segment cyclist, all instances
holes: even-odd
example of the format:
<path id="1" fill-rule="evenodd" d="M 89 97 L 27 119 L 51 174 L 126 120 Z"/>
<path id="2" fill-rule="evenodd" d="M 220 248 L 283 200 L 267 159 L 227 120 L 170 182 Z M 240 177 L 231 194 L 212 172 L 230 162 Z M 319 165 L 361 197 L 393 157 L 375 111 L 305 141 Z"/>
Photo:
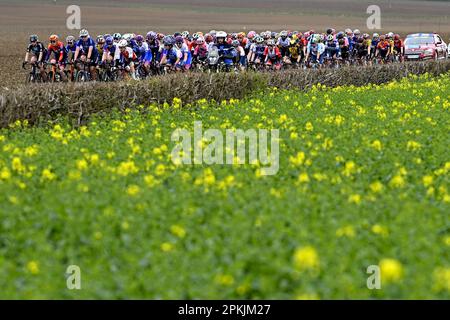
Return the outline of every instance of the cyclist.
<path id="1" fill-rule="evenodd" d="M 192 62 L 192 56 L 187 44 L 186 44 L 185 40 L 182 36 L 178 35 L 175 39 L 175 47 L 181 52 L 182 56 L 182 57 L 181 61 L 177 64 L 176 68 L 179 70 L 189 70 L 191 66 Z"/>
<path id="2" fill-rule="evenodd" d="M 284 30 L 280 32 L 280 36 L 278 39 L 276 44 L 280 50 L 282 57 L 285 57 L 289 55 L 290 40 L 291 40 L 288 36 L 288 32 L 285 30 Z"/>
<path id="3" fill-rule="evenodd" d="M 105 39 L 105 44 L 103 48 L 103 55 L 101 60 L 103 65 L 107 62 L 109 63 L 113 63 L 119 60 L 120 56 L 120 51 L 118 47 L 118 43 L 114 43 L 114 38 L 110 36 Z"/>
<path id="4" fill-rule="evenodd" d="M 328 34 L 328 30 L 327 31 L 327 35 L 325 47 L 326 53 L 326 57 L 329 61 L 337 59 L 340 55 L 340 49 L 338 41 L 336 37 L 332 34 Z M 332 30 L 333 29 L 328 29 L 330 30 Z"/>
<path id="5" fill-rule="evenodd" d="M 23 69 L 28 62 L 28 61 L 32 64 L 36 64 L 39 68 L 41 77 L 45 82 L 45 71 L 44 67 L 42 63 L 47 53 L 43 43 L 39 41 L 38 35 L 31 35 L 29 39 L 29 44 L 27 48 L 24 60 L 22 64 Z"/>
<path id="6" fill-rule="evenodd" d="M 385 35 L 381 35 L 380 38 L 380 40 L 377 46 L 376 54 L 375 54 L 378 58 L 382 59 L 382 61 L 386 62 L 390 56 L 391 50 L 391 45 L 389 40 L 387 40 Z"/>
<path id="7" fill-rule="evenodd" d="M 283 57 L 279 48 L 276 44 L 274 39 L 270 39 L 267 41 L 267 45 L 264 52 L 265 60 L 265 65 L 269 68 L 274 67 L 276 71 L 277 69 L 278 71 L 281 67 L 281 63 L 282 57 Z"/>
<path id="8" fill-rule="evenodd" d="M 175 44 L 175 40 L 173 36 L 165 36 L 163 40 L 164 49 L 163 50 L 161 56 L 160 64 L 162 65 L 166 65 L 170 67 L 175 67 L 180 64 L 179 63 L 181 60 L 183 56 L 181 52 L 174 46 Z"/>
<path id="9" fill-rule="evenodd" d="M 100 36 L 97 36 L 96 44 L 96 48 L 98 52 L 98 56 L 101 57 L 103 56 L 103 49 L 105 45 L 105 39 L 103 35 L 98 35 Z"/>
<path id="10" fill-rule="evenodd" d="M 135 69 L 135 63 L 137 60 L 136 54 L 134 52 L 128 45 L 128 41 L 124 39 L 119 42 L 120 57 L 119 55 L 119 65 L 123 66 L 124 70 L 125 71 L 127 75 L 131 74 L 132 79 L 137 80 L 136 78 Z"/>
<path id="11" fill-rule="evenodd" d="M 405 50 L 403 41 L 400 36 L 399 34 L 395 34 L 393 38 L 394 39 L 393 46 L 393 51 L 394 57 L 398 56 L 399 58 L 399 62 L 402 62 L 403 60 L 404 54 L 404 50 Z"/>
<path id="12" fill-rule="evenodd" d="M 80 30 L 80 38 L 76 44 L 76 50 L 74 56 L 74 60 L 78 62 L 78 57 L 84 63 L 85 63 L 89 66 L 90 70 L 93 80 L 96 80 L 97 77 L 96 72 L 96 67 L 98 56 L 98 52 L 94 40 L 89 36 L 89 32 L 85 29 Z M 79 70 L 81 66 L 78 63 L 77 68 Z"/>
<path id="13" fill-rule="evenodd" d="M 247 63 L 247 59 L 244 48 L 242 47 L 241 42 L 237 39 L 232 41 L 232 46 L 234 47 L 236 54 L 235 61 L 234 61 L 236 65 L 239 65 L 239 69 L 242 71 L 244 71 L 246 67 Z"/>
<path id="14" fill-rule="evenodd" d="M 65 72 L 65 67 L 67 56 L 66 49 L 63 42 L 59 41 L 59 37 L 56 35 L 50 35 L 49 40 L 50 44 L 48 45 L 47 54 L 45 60 L 47 63 L 49 60 L 52 65 L 56 65 L 55 72 L 58 72 L 60 75 L 62 80 L 66 83 L 67 79 Z M 53 59 L 52 57 L 53 54 Z"/>
<path id="15" fill-rule="evenodd" d="M 218 31 L 216 34 L 216 42 L 213 46 L 217 48 L 219 52 L 219 56 L 220 58 L 225 64 L 227 71 L 231 70 L 230 69 L 233 64 L 233 48 L 230 44 L 226 43 L 227 33 L 223 31 Z"/>
<path id="16" fill-rule="evenodd" d="M 299 64 L 301 60 L 302 56 L 302 48 L 300 44 L 301 40 L 296 37 L 298 36 L 294 35 L 293 36 L 290 42 L 289 53 L 289 57 L 290 63 Z"/>
<path id="17" fill-rule="evenodd" d="M 321 38 L 319 34 L 314 34 L 310 42 L 307 47 L 306 52 L 306 61 L 309 62 L 310 60 L 314 63 L 318 63 L 320 68 L 321 65 L 322 67 L 323 62 L 325 49 L 325 45 L 321 42 Z"/>
<path id="18" fill-rule="evenodd" d="M 370 59 L 373 60 L 375 56 L 376 51 L 378 44 L 380 41 L 380 35 L 377 33 L 373 33 L 371 43 Z"/>
<path id="19" fill-rule="evenodd" d="M 195 48 L 193 52 L 193 59 L 197 62 L 203 63 L 206 61 L 208 54 L 208 47 L 205 41 L 204 37 L 201 36 L 197 38 Z"/>
<path id="20" fill-rule="evenodd" d="M 70 80 L 73 81 L 74 79 L 74 64 L 73 66 L 74 60 L 74 55 L 76 50 L 75 37 L 71 36 L 68 36 L 66 39 L 66 45 L 67 61 L 70 66 Z"/>

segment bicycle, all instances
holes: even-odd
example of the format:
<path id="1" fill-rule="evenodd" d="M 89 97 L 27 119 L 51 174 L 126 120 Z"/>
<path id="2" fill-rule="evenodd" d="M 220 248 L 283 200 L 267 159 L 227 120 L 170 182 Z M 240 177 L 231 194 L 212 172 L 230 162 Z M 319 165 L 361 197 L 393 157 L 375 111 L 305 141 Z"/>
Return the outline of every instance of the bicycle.
<path id="1" fill-rule="evenodd" d="M 79 67 L 78 71 L 76 72 L 75 81 L 78 82 L 88 82 L 92 79 L 90 71 L 90 68 L 88 64 L 80 60 L 77 60 L 76 63 Z"/>
<path id="2" fill-rule="evenodd" d="M 27 76 L 26 79 L 26 83 L 40 83 L 44 82 L 44 81 L 40 72 L 37 61 L 33 63 L 31 63 L 31 70 Z M 23 63 L 22 68 L 25 69 L 25 65 L 29 63 Z"/>

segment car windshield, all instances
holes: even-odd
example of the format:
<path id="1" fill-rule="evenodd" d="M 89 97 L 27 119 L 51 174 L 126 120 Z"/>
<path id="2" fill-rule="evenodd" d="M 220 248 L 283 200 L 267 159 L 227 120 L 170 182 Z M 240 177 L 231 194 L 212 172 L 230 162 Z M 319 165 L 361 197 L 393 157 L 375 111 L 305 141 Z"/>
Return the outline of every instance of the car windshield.
<path id="1" fill-rule="evenodd" d="M 405 45 L 423 45 L 430 44 L 434 43 L 433 37 L 410 37 L 412 38 L 407 38 L 405 42 Z"/>

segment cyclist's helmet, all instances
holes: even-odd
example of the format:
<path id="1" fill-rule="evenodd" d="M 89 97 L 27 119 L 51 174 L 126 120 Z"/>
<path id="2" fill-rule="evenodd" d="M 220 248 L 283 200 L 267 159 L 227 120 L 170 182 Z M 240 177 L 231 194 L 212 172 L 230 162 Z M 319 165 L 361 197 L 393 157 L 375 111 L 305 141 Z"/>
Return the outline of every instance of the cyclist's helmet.
<path id="1" fill-rule="evenodd" d="M 183 31 L 181 34 L 182 37 L 184 38 L 188 38 L 190 34 L 189 31 Z"/>
<path id="2" fill-rule="evenodd" d="M 270 31 L 268 32 L 264 32 L 263 31 L 262 36 L 264 40 L 268 40 L 271 36 L 271 32 Z"/>
<path id="3" fill-rule="evenodd" d="M 359 36 L 361 33 L 359 29 L 355 29 L 353 33 L 354 33 L 355 36 Z"/>
<path id="4" fill-rule="evenodd" d="M 245 33 L 244 32 L 240 32 L 239 34 L 238 32 L 238 39 L 242 40 L 243 39 L 245 38 Z"/>
<path id="5" fill-rule="evenodd" d="M 264 38 L 260 36 L 258 36 L 255 38 L 255 42 L 259 44 L 262 44 L 264 42 Z"/>
<path id="6" fill-rule="evenodd" d="M 124 39 L 120 41 L 119 44 L 119 48 L 124 48 L 128 46 L 128 44 L 127 40 Z"/>
<path id="7" fill-rule="evenodd" d="M 202 37 L 198 37 L 196 40 L 196 44 L 199 45 L 203 45 L 205 43 L 205 39 Z"/>
<path id="8" fill-rule="evenodd" d="M 213 36 L 209 34 L 206 34 L 204 38 L 205 40 L 205 42 L 209 43 L 214 41 Z"/>
<path id="9" fill-rule="evenodd" d="M 75 38 L 73 36 L 69 36 L 66 38 L 66 42 L 70 45 L 71 45 L 75 42 Z"/>
<path id="10" fill-rule="evenodd" d="M 184 38 L 180 35 L 175 37 L 175 41 L 177 44 L 181 44 L 184 43 Z"/>
<path id="11" fill-rule="evenodd" d="M 343 39 L 345 35 L 344 32 L 343 33 L 342 31 L 337 34 L 337 39 Z"/>
<path id="12" fill-rule="evenodd" d="M 50 42 L 58 42 L 59 40 L 59 39 L 58 35 L 53 34 L 53 35 L 50 36 L 49 39 Z"/>
<path id="13" fill-rule="evenodd" d="M 118 41 L 122 39 L 122 35 L 119 33 L 114 33 L 113 35 L 113 39 L 116 41 Z"/>
<path id="14" fill-rule="evenodd" d="M 363 38 L 367 40 L 368 38 L 369 40 L 370 36 L 368 33 L 364 33 L 363 36 Z"/>
<path id="15" fill-rule="evenodd" d="M 353 31 L 351 29 L 347 28 L 346 30 L 345 28 L 345 33 L 349 36 L 353 34 Z"/>
<path id="16" fill-rule="evenodd" d="M 137 35 L 135 38 L 136 41 L 140 43 L 144 41 L 144 37 L 141 35 Z"/>
<path id="17" fill-rule="evenodd" d="M 231 37 L 233 40 L 237 39 L 237 33 L 233 33 L 232 32 Z"/>
<path id="18" fill-rule="evenodd" d="M 374 39 L 377 39 L 381 36 L 377 33 L 374 33 L 373 36 Z"/>
<path id="19" fill-rule="evenodd" d="M 224 40 L 227 36 L 227 33 L 223 31 L 220 31 L 216 33 L 216 38 L 224 38 Z"/>
<path id="20" fill-rule="evenodd" d="M 256 32 L 254 31 L 250 31 L 249 33 L 248 31 L 247 38 L 251 40 L 254 38 L 255 38 L 256 34 Z"/>
<path id="21" fill-rule="evenodd" d="M 97 44 L 103 44 L 105 43 L 105 39 L 103 35 L 99 35 L 97 38 Z"/>
<path id="22" fill-rule="evenodd" d="M 192 37 L 194 39 L 192 40 L 197 40 L 200 36 L 198 33 L 194 33 Z"/>
<path id="23" fill-rule="evenodd" d="M 285 38 L 288 37 L 288 32 L 284 30 L 280 32 L 280 36 L 281 38 Z"/>
<path id="24" fill-rule="evenodd" d="M 231 43 L 233 47 L 238 47 L 240 44 L 239 40 L 235 39 L 237 40 L 233 40 Z"/>
<path id="25" fill-rule="evenodd" d="M 165 36 L 163 39 L 163 44 L 166 46 L 173 46 L 175 44 L 175 40 L 173 36 Z"/>
<path id="26" fill-rule="evenodd" d="M 113 37 L 110 36 L 106 38 L 105 41 L 108 46 L 111 46 L 114 42 L 114 41 Z"/>
<path id="27" fill-rule="evenodd" d="M 157 38 L 157 34 L 153 31 L 151 31 L 147 33 L 146 38 L 146 39 L 150 41 L 151 40 L 155 40 Z"/>
<path id="28" fill-rule="evenodd" d="M 30 38 L 30 42 L 37 42 L 39 39 L 37 35 L 31 35 Z"/>
<path id="29" fill-rule="evenodd" d="M 159 40 L 163 40 L 165 36 L 163 33 L 159 33 L 158 32 L 157 37 Z"/>
<path id="30" fill-rule="evenodd" d="M 384 35 L 380 35 L 380 40 L 382 41 L 386 40 L 386 36 Z"/>
<path id="31" fill-rule="evenodd" d="M 388 38 L 393 38 L 394 37 L 394 33 L 393 32 L 389 32 L 387 35 Z"/>
<path id="32" fill-rule="evenodd" d="M 326 31 L 327 36 L 328 35 L 331 35 L 333 33 L 333 29 L 332 28 L 328 28 Z"/>
<path id="33" fill-rule="evenodd" d="M 399 34 L 395 34 L 394 36 L 394 40 L 400 40 L 400 35 Z"/>
<path id="34" fill-rule="evenodd" d="M 89 35 L 89 34 L 88 30 L 84 29 L 82 29 L 79 34 L 80 37 L 88 37 Z"/>
<path id="35" fill-rule="evenodd" d="M 267 45 L 270 46 L 275 46 L 275 40 L 274 39 L 270 39 L 267 41 Z"/>
<path id="36" fill-rule="evenodd" d="M 329 34 L 326 39 L 329 43 L 330 42 L 334 41 L 334 36 L 331 34 Z"/>

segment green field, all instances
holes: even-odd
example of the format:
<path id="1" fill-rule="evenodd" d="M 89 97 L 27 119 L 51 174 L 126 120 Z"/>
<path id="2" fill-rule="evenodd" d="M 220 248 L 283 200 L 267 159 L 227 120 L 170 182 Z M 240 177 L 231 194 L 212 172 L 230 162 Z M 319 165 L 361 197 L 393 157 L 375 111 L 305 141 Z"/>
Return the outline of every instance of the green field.
<path id="1" fill-rule="evenodd" d="M 63 121 L 33 128 L 19 122 L 0 133 L 0 298 L 129 298 L 202 299 L 255 298 L 273 299 L 386 298 L 450 298 L 450 158 L 448 150 L 450 143 L 450 78 L 448 74 L 433 79 L 426 75 L 378 86 L 325 88 L 320 86 L 306 92 L 270 89 L 241 101 L 234 100 L 217 104 L 201 101 L 193 105 L 183 105 L 177 100 L 164 106 L 143 106 L 123 113 L 115 112 L 106 118 L 93 119 L 86 127 L 74 129 Z M 194 121 L 202 121 L 204 129 L 280 129 L 280 171 L 274 176 L 261 176 L 261 164 L 237 165 L 175 165 L 171 160 L 171 135 L 177 127 L 193 131 Z M 65 269 L 70 265 L 78 265 L 81 271 L 81 290 L 67 290 Z M 366 285 L 370 264 L 381 267 L 381 290 L 369 290 Z"/>

